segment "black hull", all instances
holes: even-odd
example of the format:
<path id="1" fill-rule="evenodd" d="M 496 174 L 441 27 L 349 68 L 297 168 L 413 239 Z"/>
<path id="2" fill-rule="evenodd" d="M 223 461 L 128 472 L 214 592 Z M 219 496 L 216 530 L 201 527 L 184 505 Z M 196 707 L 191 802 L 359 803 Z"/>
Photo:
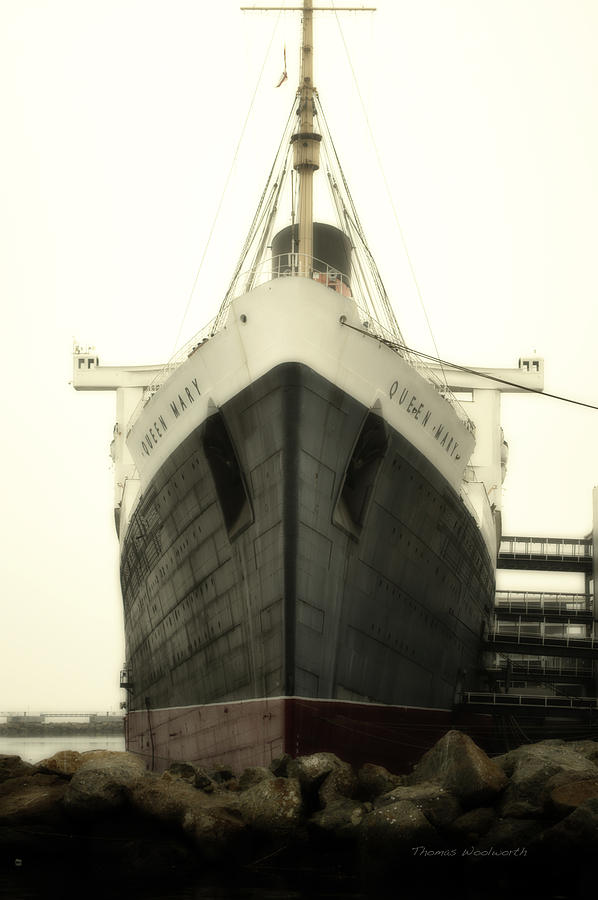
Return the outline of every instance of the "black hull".
<path id="1" fill-rule="evenodd" d="M 481 662 L 481 639 L 490 617 L 494 593 L 494 567 L 477 526 L 460 497 L 425 457 L 373 412 L 303 365 L 288 364 L 277 367 L 232 399 L 186 438 L 156 474 L 130 521 L 122 547 L 121 572 L 130 685 L 129 710 L 183 707 L 259 698 L 287 696 L 451 709 L 458 688 L 476 689 Z"/>

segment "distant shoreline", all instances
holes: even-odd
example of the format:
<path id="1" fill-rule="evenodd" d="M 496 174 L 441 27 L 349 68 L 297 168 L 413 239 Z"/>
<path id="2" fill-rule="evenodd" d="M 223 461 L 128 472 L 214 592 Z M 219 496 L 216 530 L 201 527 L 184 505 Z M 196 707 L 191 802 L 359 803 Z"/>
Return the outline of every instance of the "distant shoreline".
<path id="1" fill-rule="evenodd" d="M 6 723 L 0 724 L 0 737 L 17 737 L 21 738 L 36 737 L 88 736 L 119 735 L 124 734 L 124 720 L 119 718 L 115 721 L 93 724 L 64 722 L 66 723 L 33 723 L 29 724 L 19 723 Z"/>

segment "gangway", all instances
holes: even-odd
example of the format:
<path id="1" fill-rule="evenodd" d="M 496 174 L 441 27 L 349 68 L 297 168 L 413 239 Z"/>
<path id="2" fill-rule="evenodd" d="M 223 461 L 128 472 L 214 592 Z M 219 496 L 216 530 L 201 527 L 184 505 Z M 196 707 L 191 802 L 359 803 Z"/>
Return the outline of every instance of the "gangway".
<path id="1" fill-rule="evenodd" d="M 509 680 L 537 683 L 582 684 L 593 680 L 597 670 L 592 660 L 569 659 L 560 657 L 550 658 L 522 659 L 517 661 L 509 657 L 508 665 L 504 663 L 487 666 L 484 670 L 496 680 L 501 680 L 505 683 Z"/>
<path id="2" fill-rule="evenodd" d="M 528 712 L 534 711 L 547 715 L 558 711 L 559 715 L 570 713 L 578 714 L 584 711 L 598 714 L 598 697 L 574 697 L 550 695 L 546 696 L 518 694 L 510 694 L 490 692 L 465 692 L 461 699 L 463 704 L 469 707 L 474 707 L 481 711 L 488 711 L 493 708 L 498 708 L 524 709 Z"/>
<path id="3" fill-rule="evenodd" d="M 502 536 L 498 557 L 498 568 L 507 569 L 560 571 L 572 571 L 591 575 L 593 562 L 593 543 L 591 538 L 561 538 Z"/>
<path id="4" fill-rule="evenodd" d="M 495 615 L 497 619 L 506 621 L 519 618 L 536 621 L 570 624 L 580 623 L 589 624 L 593 621 L 592 596 L 581 593 L 565 593 L 521 591 L 497 591 L 495 597 Z"/>
<path id="5" fill-rule="evenodd" d="M 591 637 L 583 637 L 566 636 L 554 637 L 541 634 L 536 635 L 528 634 L 517 629 L 512 631 L 493 631 L 489 633 L 486 642 L 487 649 L 505 653 L 516 653 L 530 655 L 577 657 L 581 659 L 598 659 L 598 639 Z"/>

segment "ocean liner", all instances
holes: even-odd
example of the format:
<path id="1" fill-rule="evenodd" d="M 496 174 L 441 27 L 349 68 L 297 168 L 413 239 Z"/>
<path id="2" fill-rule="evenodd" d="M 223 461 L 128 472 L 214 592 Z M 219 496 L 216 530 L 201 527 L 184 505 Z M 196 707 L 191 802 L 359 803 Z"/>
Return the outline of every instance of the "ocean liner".
<path id="1" fill-rule="evenodd" d="M 312 3 L 303 0 L 300 82 L 283 139 L 231 284 L 217 317 L 166 366 L 104 367 L 92 350 L 74 348 L 74 386 L 82 390 L 115 390 L 118 410 L 112 446 L 127 660 L 120 680 L 127 692 L 126 744 L 158 771 L 174 760 L 228 764 L 237 770 L 282 756 L 330 750 L 353 762 L 379 762 L 394 768 L 417 757 L 452 724 L 460 691 L 477 687 L 483 667 L 483 641 L 492 616 L 506 448 L 500 425 L 500 388 L 482 374 L 425 364 L 406 347 L 370 251 L 336 154 L 312 75 Z M 532 358 L 502 372 L 513 385 L 541 386 L 541 362 Z M 314 221 L 314 182 L 319 180 L 327 189 L 336 221 Z M 460 406 L 453 392 L 466 393 Z"/>

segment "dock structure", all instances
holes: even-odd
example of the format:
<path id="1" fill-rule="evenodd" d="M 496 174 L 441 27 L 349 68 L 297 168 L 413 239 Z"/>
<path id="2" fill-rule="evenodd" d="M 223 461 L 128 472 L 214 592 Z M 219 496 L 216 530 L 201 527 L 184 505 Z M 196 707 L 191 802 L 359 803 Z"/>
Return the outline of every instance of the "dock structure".
<path id="1" fill-rule="evenodd" d="M 591 534 L 581 538 L 525 536 L 502 536 L 498 558 L 498 569 L 577 573 L 583 577 L 584 592 L 514 591 L 496 591 L 493 623 L 485 640 L 485 680 L 489 690 L 463 694 L 462 703 L 470 710 L 504 714 L 510 711 L 516 716 L 555 718 L 578 717 L 598 723 L 598 611 L 595 588 L 598 559 L 598 487 L 593 490 L 594 527 Z"/>

